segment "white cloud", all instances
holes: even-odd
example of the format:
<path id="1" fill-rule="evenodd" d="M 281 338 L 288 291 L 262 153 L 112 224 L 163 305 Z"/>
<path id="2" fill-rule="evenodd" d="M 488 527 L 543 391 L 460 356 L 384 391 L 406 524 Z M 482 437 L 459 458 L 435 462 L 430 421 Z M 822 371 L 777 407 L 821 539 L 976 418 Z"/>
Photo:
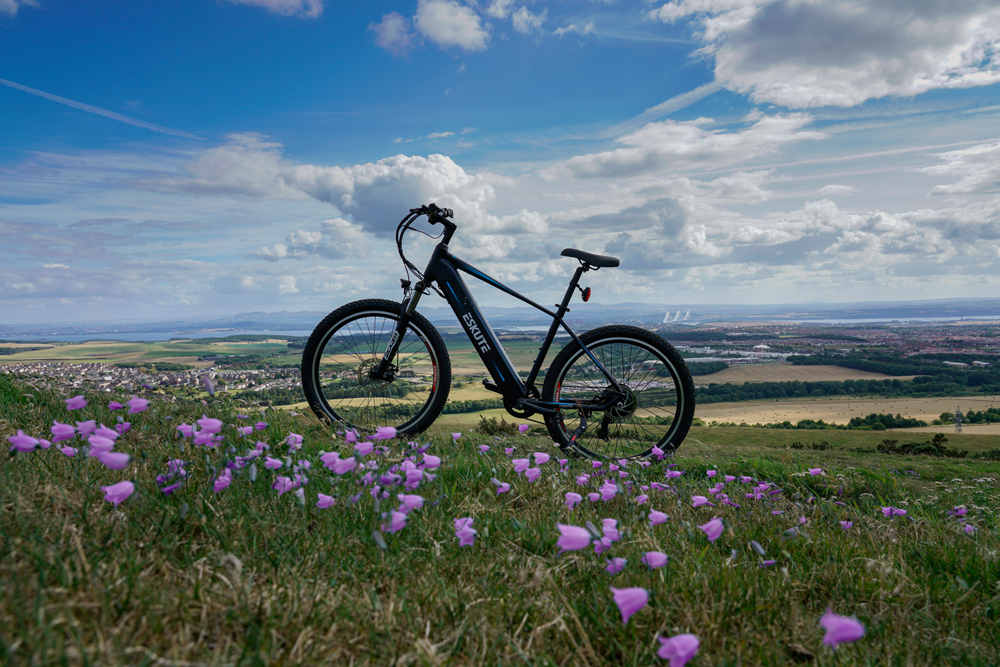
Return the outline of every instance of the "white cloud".
<path id="1" fill-rule="evenodd" d="M 965 149 L 942 153 L 937 156 L 945 163 L 923 169 L 925 173 L 945 175 L 959 178 L 955 183 L 936 186 L 933 191 L 937 194 L 975 194 L 1000 193 L 1000 141 L 973 146 Z"/>
<path id="2" fill-rule="evenodd" d="M 43 268 L 48 269 L 52 269 L 67 270 L 70 268 L 68 265 L 60 263 L 47 263 L 43 264 Z"/>
<path id="3" fill-rule="evenodd" d="M 514 0 L 492 0 L 486 11 L 489 16 L 499 19 L 505 19 L 510 15 L 512 6 L 514 4 Z"/>
<path id="4" fill-rule="evenodd" d="M 820 188 L 818 192 L 822 195 L 827 195 L 831 196 L 840 195 L 845 195 L 853 193 L 856 191 L 856 187 L 839 184 L 830 184 Z"/>
<path id="5" fill-rule="evenodd" d="M 470 8 L 459 4 L 453 0 L 419 0 L 416 14 L 414 18 L 414 24 L 419 32 L 441 47 L 458 47 L 467 51 L 478 51 L 486 49 L 489 36 L 478 15 Z"/>
<path id="6" fill-rule="evenodd" d="M 592 34 L 595 30 L 595 25 L 593 21 L 589 21 L 581 24 L 575 23 L 570 23 L 565 26 L 556 29 L 552 32 L 557 36 L 561 36 L 572 33 L 583 35 Z"/>
<path id="7" fill-rule="evenodd" d="M 401 55 L 410 49 L 413 44 L 413 34 L 410 30 L 410 20 L 395 11 L 384 15 L 379 23 L 369 25 L 369 29 L 375 33 L 375 41 L 376 45 L 396 55 Z"/>
<path id="8" fill-rule="evenodd" d="M 27 6 L 32 7 L 39 7 L 37 0 L 0 0 L 0 14 L 6 14 L 13 16 L 17 14 L 19 7 L 23 7 Z"/>
<path id="9" fill-rule="evenodd" d="M 299 292 L 299 288 L 297 286 L 297 278 L 293 275 L 283 275 L 279 277 L 278 288 L 279 294 L 294 294 Z"/>
<path id="10" fill-rule="evenodd" d="M 714 131 L 706 128 L 712 122 L 710 118 L 681 122 L 670 120 L 645 124 L 641 129 L 617 139 L 623 147 L 599 153 L 577 156 L 547 171 L 549 178 L 568 173 L 578 177 L 619 177 L 666 170 L 677 172 L 695 167 L 717 166 L 741 162 L 776 151 L 784 144 L 797 141 L 821 139 L 826 135 L 820 132 L 804 129 L 812 120 L 807 114 L 786 114 L 760 117 L 743 129 L 731 132 Z"/>
<path id="11" fill-rule="evenodd" d="M 535 14 L 530 11 L 526 7 L 522 6 L 512 15 L 512 23 L 515 30 L 522 34 L 528 34 L 536 30 L 540 30 L 547 17 L 547 9 L 543 9 L 540 13 Z"/>
<path id="12" fill-rule="evenodd" d="M 232 3 L 260 7 L 272 12 L 283 15 L 310 18 L 318 18 L 324 10 L 323 0 L 227 0 Z"/>
<path id="13" fill-rule="evenodd" d="M 702 52 L 715 58 L 715 80 L 732 90 L 749 95 L 755 102 L 770 102 L 795 109 L 828 105 L 852 106 L 869 99 L 893 95 L 911 96 L 937 88 L 958 88 L 987 85 L 1000 81 L 1000 8 L 994 0 L 971 0 L 957 4 L 943 0 L 845 0 L 837 3 L 817 0 L 684 0 L 669 2 L 649 12 L 651 18 L 669 23 L 690 18 L 700 25 L 699 37 L 706 44 Z"/>

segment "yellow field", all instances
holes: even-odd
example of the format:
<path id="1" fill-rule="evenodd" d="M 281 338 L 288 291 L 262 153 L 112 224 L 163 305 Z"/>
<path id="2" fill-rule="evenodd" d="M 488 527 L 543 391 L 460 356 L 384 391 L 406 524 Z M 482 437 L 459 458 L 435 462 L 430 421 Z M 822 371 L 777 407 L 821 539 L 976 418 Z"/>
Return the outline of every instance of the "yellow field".
<path id="1" fill-rule="evenodd" d="M 833 381 L 883 379 L 911 380 L 914 376 L 891 376 L 880 373 L 857 370 L 828 365 L 797 365 L 781 362 L 740 366 L 734 366 L 718 372 L 694 377 L 696 385 L 706 385 L 712 383 L 776 382 L 780 381 Z"/>
<path id="2" fill-rule="evenodd" d="M 963 425 L 961 433 L 967 435 L 1000 435 L 1000 423 L 994 423 L 992 424 L 983 424 Z M 895 431 L 920 432 L 947 432 L 949 435 L 956 432 L 952 424 L 947 426 L 936 426 L 920 427 L 904 429 L 888 429 Z"/>
<path id="3" fill-rule="evenodd" d="M 942 412 L 953 412 L 957 407 L 964 412 L 971 409 L 981 410 L 994 406 L 1000 406 L 1000 396 L 981 397 L 889 398 L 868 398 L 826 397 L 811 399 L 787 399 L 713 403 L 696 406 L 695 416 L 707 422 L 762 423 L 779 423 L 787 420 L 794 423 L 804 419 L 822 420 L 828 423 L 845 424 L 853 417 L 863 417 L 873 413 L 889 413 L 930 421 L 939 417 Z"/>

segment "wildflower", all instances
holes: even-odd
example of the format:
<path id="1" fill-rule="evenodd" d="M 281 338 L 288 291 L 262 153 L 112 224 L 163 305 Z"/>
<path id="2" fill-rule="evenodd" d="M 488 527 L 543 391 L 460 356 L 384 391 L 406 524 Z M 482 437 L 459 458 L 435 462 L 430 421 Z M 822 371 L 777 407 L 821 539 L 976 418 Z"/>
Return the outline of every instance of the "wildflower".
<path id="1" fill-rule="evenodd" d="M 376 433 L 372 437 L 376 440 L 385 440 L 397 437 L 397 432 L 396 427 L 386 426 L 376 428 Z"/>
<path id="2" fill-rule="evenodd" d="M 113 470 L 119 470 L 125 468 L 130 460 L 130 456 L 124 453 L 108 451 L 99 451 L 96 456 L 98 460 L 106 467 Z"/>
<path id="3" fill-rule="evenodd" d="M 285 442 L 288 447 L 291 451 L 297 451 L 301 448 L 303 440 L 303 436 L 299 434 L 292 432 L 286 438 Z"/>
<path id="4" fill-rule="evenodd" d="M 510 483 L 502 482 L 494 477 L 491 481 L 497 486 L 497 495 L 505 493 L 509 491 L 511 487 Z"/>
<path id="5" fill-rule="evenodd" d="M 669 517 L 665 513 L 658 511 L 654 509 L 651 509 L 648 516 L 650 525 L 651 527 L 665 523 Z"/>
<path id="6" fill-rule="evenodd" d="M 86 438 L 96 430 L 97 426 L 95 420 L 89 420 L 82 422 L 76 422 L 76 429 L 81 438 Z"/>
<path id="7" fill-rule="evenodd" d="M 853 522 L 849 520 L 842 520 L 838 522 L 841 526 L 844 531 L 849 529 L 853 526 Z"/>
<path id="8" fill-rule="evenodd" d="M 673 469 L 666 471 L 665 476 L 669 479 L 680 477 L 683 473 L 683 471 Z"/>
<path id="9" fill-rule="evenodd" d="M 60 448 L 61 453 L 68 457 L 72 457 L 76 455 L 78 449 L 68 446 L 64 446 Z"/>
<path id="10" fill-rule="evenodd" d="M 560 552 L 577 550 L 585 548 L 589 545 L 591 540 L 590 533 L 584 528 L 576 526 L 561 524 L 556 524 L 561 534 L 557 542 Z"/>
<path id="11" fill-rule="evenodd" d="M 611 500 L 617 495 L 618 489 L 617 485 L 614 484 L 609 481 L 605 481 L 599 489 L 601 499 L 606 502 Z"/>
<path id="12" fill-rule="evenodd" d="M 582 474 L 576 477 L 576 483 L 580 486 L 584 486 L 588 484 L 590 479 L 590 476 L 586 474 Z"/>
<path id="13" fill-rule="evenodd" d="M 38 444 L 38 439 L 34 438 L 23 433 L 22 429 L 18 429 L 16 435 L 7 437 L 7 439 L 12 445 L 10 449 L 20 452 L 28 452 L 33 451 Z"/>
<path id="14" fill-rule="evenodd" d="M 659 447 L 654 445 L 651 449 L 651 454 L 657 458 L 657 460 L 662 460 L 665 454 L 665 451 Z"/>
<path id="15" fill-rule="evenodd" d="M 115 484 L 101 487 L 105 495 L 105 500 L 112 503 L 116 506 L 131 496 L 135 489 L 134 484 L 130 481 L 122 481 Z"/>
<path id="16" fill-rule="evenodd" d="M 958 517 L 967 515 L 967 509 L 964 505 L 960 505 L 955 507 L 951 510 L 948 511 L 948 515 Z"/>
<path id="17" fill-rule="evenodd" d="M 976 526 L 972 525 L 973 524 L 966 523 L 963 527 L 964 532 L 969 535 L 975 534 L 977 530 Z"/>
<path id="18" fill-rule="evenodd" d="M 78 395 L 64 400 L 65 401 L 67 410 L 74 410 L 81 409 L 87 405 L 87 401 L 85 399 L 82 395 Z"/>
<path id="19" fill-rule="evenodd" d="M 710 542 L 714 542 L 722 534 L 724 527 L 722 520 L 716 517 L 706 523 L 699 526 L 702 531 L 704 531 Z"/>
<path id="20" fill-rule="evenodd" d="M 483 444 L 479 446 L 479 451 L 484 454 L 490 451 L 490 446 Z"/>
<path id="21" fill-rule="evenodd" d="M 279 496 L 295 488 L 295 484 L 292 479 L 286 476 L 277 476 L 272 486 L 273 489 L 277 490 Z"/>
<path id="22" fill-rule="evenodd" d="M 115 444 L 113 440 L 104 437 L 93 435 L 88 438 L 90 446 L 90 456 L 96 456 L 101 452 L 107 452 L 112 450 Z"/>
<path id="23" fill-rule="evenodd" d="M 332 468 L 335 473 L 339 475 L 343 475 L 356 469 L 356 461 L 354 457 L 351 457 L 346 459 L 339 459 L 335 461 Z"/>
<path id="24" fill-rule="evenodd" d="M 267 423 L 262 421 L 259 421 L 254 424 L 254 429 L 258 431 L 266 429 L 268 425 Z"/>
<path id="25" fill-rule="evenodd" d="M 316 507 L 320 509 L 325 509 L 331 507 L 335 502 L 335 498 L 326 494 L 318 493 L 317 498 Z"/>
<path id="26" fill-rule="evenodd" d="M 613 542 L 620 540 L 621 538 L 620 534 L 617 528 L 617 520 L 612 518 L 602 519 L 602 531 L 605 536 Z"/>
<path id="27" fill-rule="evenodd" d="M 227 488 L 232 483 L 232 474 L 229 468 L 226 468 L 213 483 L 213 489 L 214 493 L 218 493 Z"/>
<path id="28" fill-rule="evenodd" d="M 656 551 L 650 551 L 643 554 L 642 562 L 652 569 L 659 568 L 665 566 L 668 560 L 668 557 L 665 553 Z"/>
<path id="29" fill-rule="evenodd" d="M 284 463 L 280 460 L 269 456 L 265 458 L 264 466 L 269 469 L 275 470 L 282 467 Z"/>
<path id="30" fill-rule="evenodd" d="M 534 482 L 540 477 L 541 473 L 540 468 L 534 467 L 533 468 L 529 468 L 524 471 L 525 476 L 529 482 Z"/>
<path id="31" fill-rule="evenodd" d="M 604 569 L 611 574 L 616 574 L 622 571 L 627 563 L 627 559 L 620 557 L 615 557 L 608 560 L 608 566 Z"/>
<path id="32" fill-rule="evenodd" d="M 389 513 L 389 522 L 381 526 L 382 531 L 392 533 L 402 530 L 406 526 L 407 517 L 405 513 L 398 511 L 393 511 Z"/>
<path id="33" fill-rule="evenodd" d="M 644 494 L 638 495 L 635 499 L 636 504 L 644 504 L 648 502 L 648 495 Z"/>
<path id="34" fill-rule="evenodd" d="M 614 600 L 620 611 L 622 618 L 623 624 L 627 624 L 630 617 L 645 606 L 648 602 L 648 590 L 639 587 L 619 589 L 611 586 Z"/>
<path id="35" fill-rule="evenodd" d="M 122 409 L 125 407 L 122 403 L 113 400 L 108 403 L 108 409 L 112 411 Z"/>
<path id="36" fill-rule="evenodd" d="M 691 497 L 692 501 L 692 507 L 700 507 L 706 505 L 715 506 L 705 496 L 695 495 Z"/>
<path id="37" fill-rule="evenodd" d="M 71 425 L 53 421 L 53 424 L 50 428 L 53 437 L 52 442 L 57 443 L 66 440 L 71 439 L 75 433 L 75 428 Z"/>
<path id="38" fill-rule="evenodd" d="M 186 423 L 182 423 L 176 427 L 176 430 L 180 432 L 183 437 L 192 437 L 194 434 L 194 427 Z"/>
<path id="39" fill-rule="evenodd" d="M 769 560 L 764 560 L 760 562 L 760 567 L 768 567 L 776 564 L 777 561 L 772 559 L 767 559 Z"/>
<path id="40" fill-rule="evenodd" d="M 536 465 L 541 465 L 548 462 L 551 458 L 549 454 L 542 452 L 533 453 Z"/>
<path id="41" fill-rule="evenodd" d="M 896 508 L 891 506 L 889 507 L 882 507 L 881 510 L 884 516 L 888 517 L 895 516 L 900 516 L 908 514 L 905 509 Z"/>
<path id="42" fill-rule="evenodd" d="M 407 514 L 414 509 L 418 509 L 422 507 L 424 503 L 424 499 L 421 495 L 407 494 L 399 494 L 397 497 L 400 502 L 399 511 L 405 514 Z"/>
<path id="43" fill-rule="evenodd" d="M 840 643 L 853 642 L 864 636 L 865 632 L 864 626 L 856 618 L 837 615 L 828 608 L 820 621 L 821 626 L 826 630 L 823 643 L 834 648 Z"/>
<path id="44" fill-rule="evenodd" d="M 115 430 L 119 436 L 123 435 L 129 431 L 131 427 L 131 422 L 123 422 L 116 423 Z"/>
<path id="45" fill-rule="evenodd" d="M 133 396 L 127 403 L 129 409 L 127 413 L 133 414 L 146 411 L 148 407 L 148 400 Z"/>
<path id="46" fill-rule="evenodd" d="M 355 453 L 359 456 L 363 457 L 368 455 L 372 453 L 374 446 L 373 442 L 366 441 L 364 442 L 359 442 L 355 444 L 354 449 Z"/>
<path id="47" fill-rule="evenodd" d="M 425 469 L 434 469 L 440 467 L 441 461 L 440 457 L 424 453 L 423 460 L 422 464 Z"/>
<path id="48" fill-rule="evenodd" d="M 473 520 L 471 517 L 464 517 L 454 519 L 455 534 L 459 541 L 459 546 L 470 546 L 474 544 L 475 538 L 477 531 L 471 527 Z"/>
<path id="49" fill-rule="evenodd" d="M 711 477 L 715 477 L 717 474 L 717 470 L 711 469 L 706 471 L 706 475 L 711 478 Z"/>
<path id="50" fill-rule="evenodd" d="M 809 475 L 814 476 L 823 475 L 824 473 L 822 469 L 823 468 L 809 468 L 808 471 Z"/>
<path id="51" fill-rule="evenodd" d="M 521 473 L 528 469 L 530 465 L 530 459 L 525 458 L 512 459 L 513 468 L 515 473 Z"/>
<path id="52" fill-rule="evenodd" d="M 590 502 L 595 502 L 601 499 L 601 494 L 596 492 L 592 492 L 588 493 L 587 497 Z"/>
<path id="53" fill-rule="evenodd" d="M 580 494 L 573 492 L 566 492 L 565 497 L 565 502 L 569 510 L 572 510 L 578 504 L 582 501 L 582 497 Z"/>
<path id="54" fill-rule="evenodd" d="M 461 436 L 462 435 L 461 432 L 454 432 L 456 433 L 452 433 L 453 441 L 457 441 Z"/>
<path id="55" fill-rule="evenodd" d="M 658 657 L 670 660 L 670 667 L 683 667 L 686 663 L 692 659 L 697 652 L 699 647 L 699 640 L 694 634 L 682 634 L 665 639 L 661 637 L 657 637 L 661 645 L 657 652 Z"/>

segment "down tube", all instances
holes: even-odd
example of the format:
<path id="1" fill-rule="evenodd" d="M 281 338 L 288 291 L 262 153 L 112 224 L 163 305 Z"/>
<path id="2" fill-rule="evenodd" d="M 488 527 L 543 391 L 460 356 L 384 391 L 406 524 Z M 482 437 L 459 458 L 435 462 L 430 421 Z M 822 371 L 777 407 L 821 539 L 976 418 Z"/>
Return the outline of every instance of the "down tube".
<path id="1" fill-rule="evenodd" d="M 525 389 L 523 383 L 514 369 L 495 334 L 484 318 L 460 274 L 449 264 L 441 262 L 437 268 L 435 277 L 453 310 L 458 318 L 487 369 L 496 384 L 506 396 L 523 396 Z"/>

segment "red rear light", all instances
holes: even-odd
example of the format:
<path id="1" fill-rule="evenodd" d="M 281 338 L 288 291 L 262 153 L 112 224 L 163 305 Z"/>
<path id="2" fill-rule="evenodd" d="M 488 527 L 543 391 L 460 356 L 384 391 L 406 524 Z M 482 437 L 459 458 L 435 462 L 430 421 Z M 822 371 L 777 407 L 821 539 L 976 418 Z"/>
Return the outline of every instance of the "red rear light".
<path id="1" fill-rule="evenodd" d="M 591 295 L 591 289 L 592 288 L 588 287 L 583 290 L 582 295 L 583 301 L 585 302 L 589 301 L 589 299 Z"/>

